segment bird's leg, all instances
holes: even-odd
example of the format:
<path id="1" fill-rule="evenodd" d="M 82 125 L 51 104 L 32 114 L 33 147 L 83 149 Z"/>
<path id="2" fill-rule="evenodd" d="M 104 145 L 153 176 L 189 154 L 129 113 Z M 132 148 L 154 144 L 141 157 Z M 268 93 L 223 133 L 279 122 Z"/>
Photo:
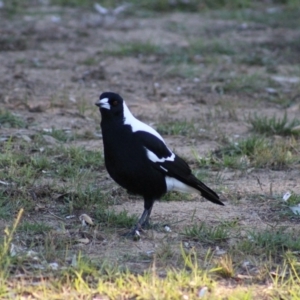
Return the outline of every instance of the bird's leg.
<path id="1" fill-rule="evenodd" d="M 143 228 L 146 228 L 150 226 L 150 221 L 149 223 L 151 212 L 152 212 L 153 204 L 152 205 L 148 210 L 148 213 L 145 219 L 141 224 L 140 222 L 140 226 Z"/>
<path id="2" fill-rule="evenodd" d="M 154 201 L 155 200 L 151 200 L 147 199 L 144 204 L 144 209 L 143 213 L 139 219 L 137 223 L 134 227 L 129 233 L 125 234 L 125 236 L 134 236 L 136 235 L 136 231 L 139 231 L 148 226 L 149 226 L 149 222 L 150 216 L 152 209 Z"/>
<path id="3" fill-rule="evenodd" d="M 152 205 L 150 209 L 147 209 L 145 208 L 142 215 L 139 219 L 137 223 L 132 230 L 125 234 L 123 235 L 126 236 L 134 236 L 136 235 L 136 231 L 140 231 L 145 225 L 145 224 L 149 222 L 149 217 L 152 209 Z"/>
<path id="4" fill-rule="evenodd" d="M 152 207 L 152 206 L 149 208 L 145 208 L 142 215 L 138 221 L 135 227 L 135 230 L 139 230 L 143 228 L 144 226 L 149 224 L 149 218 L 151 213 Z"/>
<path id="5" fill-rule="evenodd" d="M 150 223 L 149 222 L 152 209 L 154 202 L 154 200 L 150 198 L 144 198 L 144 211 L 141 217 L 138 222 L 137 226 L 139 226 L 141 228 L 145 228 L 149 227 Z"/>

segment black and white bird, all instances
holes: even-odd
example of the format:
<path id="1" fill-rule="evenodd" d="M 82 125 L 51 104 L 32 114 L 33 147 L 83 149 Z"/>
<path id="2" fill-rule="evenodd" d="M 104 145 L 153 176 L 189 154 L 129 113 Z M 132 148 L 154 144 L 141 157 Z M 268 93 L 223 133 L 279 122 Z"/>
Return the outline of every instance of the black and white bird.
<path id="1" fill-rule="evenodd" d="M 220 200 L 218 195 L 193 175 L 191 169 L 185 161 L 169 149 L 161 135 L 151 127 L 135 118 L 129 110 L 125 102 L 120 95 L 110 92 L 105 92 L 100 95 L 99 99 L 95 104 L 100 107 L 101 119 L 101 125 L 103 140 L 105 164 L 107 170 L 112 179 L 129 192 L 143 196 L 144 200 L 144 211 L 132 233 L 144 226 L 149 224 L 149 219 L 154 202 L 166 193 L 170 191 L 175 191 L 193 193 L 199 193 L 208 200 L 216 204 L 224 205 Z"/>

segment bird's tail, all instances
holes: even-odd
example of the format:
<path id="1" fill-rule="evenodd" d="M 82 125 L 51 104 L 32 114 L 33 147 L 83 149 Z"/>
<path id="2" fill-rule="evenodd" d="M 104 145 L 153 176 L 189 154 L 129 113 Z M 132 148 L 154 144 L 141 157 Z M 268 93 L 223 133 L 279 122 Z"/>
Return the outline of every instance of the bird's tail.
<path id="1" fill-rule="evenodd" d="M 221 202 L 219 197 L 218 194 L 208 187 L 203 183 L 195 177 L 193 175 L 193 187 L 200 191 L 201 195 L 208 200 L 216 204 L 220 205 L 224 205 L 225 204 Z"/>

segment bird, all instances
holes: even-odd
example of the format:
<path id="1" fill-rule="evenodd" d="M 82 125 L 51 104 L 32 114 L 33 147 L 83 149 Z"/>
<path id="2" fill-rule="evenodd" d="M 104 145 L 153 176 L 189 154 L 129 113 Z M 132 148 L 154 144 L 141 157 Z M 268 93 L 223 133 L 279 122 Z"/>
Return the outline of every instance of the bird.
<path id="1" fill-rule="evenodd" d="M 104 160 L 107 171 L 112 179 L 118 184 L 132 194 L 136 194 L 142 196 L 144 200 L 144 210 L 136 225 L 131 232 L 133 234 L 137 231 L 150 225 L 149 221 L 154 202 L 170 191 L 177 191 L 187 193 L 198 193 L 208 200 L 219 205 L 225 205 L 220 200 L 218 194 L 211 189 L 193 175 L 192 171 L 188 164 L 179 156 L 172 151 L 166 144 L 162 136 L 153 128 L 134 117 L 123 99 L 119 94 L 111 92 L 103 92 L 95 104 L 99 108 L 101 116 L 101 127 L 104 151 Z"/>

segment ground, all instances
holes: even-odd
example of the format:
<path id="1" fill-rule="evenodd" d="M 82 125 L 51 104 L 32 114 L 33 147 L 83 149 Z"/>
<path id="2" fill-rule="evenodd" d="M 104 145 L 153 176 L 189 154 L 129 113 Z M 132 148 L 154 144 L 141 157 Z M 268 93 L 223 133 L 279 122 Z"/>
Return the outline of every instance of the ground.
<path id="1" fill-rule="evenodd" d="M 44 270 L 51 268 L 50 273 L 77 266 L 76 260 L 81 254 L 90 264 L 99 266 L 101 272 L 116 268 L 138 274 L 155 269 L 160 278 L 166 278 L 169 270 L 181 270 L 188 265 L 185 257 L 196 257 L 201 272 L 211 272 L 214 283 L 203 280 L 196 288 L 209 286 L 210 298 L 250 299 L 297 296 L 299 292 L 284 286 L 283 279 L 290 283 L 300 274 L 293 270 L 291 261 L 299 261 L 300 246 L 298 225 L 300 220 L 281 199 L 290 190 L 298 200 L 300 193 L 299 176 L 300 52 L 299 6 L 277 6 L 260 5 L 248 9 L 183 11 L 179 9 L 163 12 L 130 6 L 118 15 L 110 11 L 102 15 L 94 9 L 71 8 L 44 4 L 30 5 L 10 14 L 2 10 L 0 45 L 0 151 L 0 228 L 11 226 L 21 207 L 25 210 L 16 230 L 3 241 L 3 252 L 12 257 L 5 269 L 17 288 L 12 294 L 5 289 L 3 297 L 38 297 L 33 291 L 19 286 L 21 281 L 40 282 Z M 157 129 L 164 137 L 170 148 L 188 161 L 196 176 L 220 194 L 224 207 L 209 203 L 198 195 L 172 194 L 155 203 L 152 215 L 153 228 L 141 232 L 141 240 L 135 241 L 122 236 L 134 223 L 143 210 L 143 203 L 139 196 L 129 195 L 110 179 L 104 166 L 99 110 L 94 104 L 103 91 L 117 92 L 122 96 L 135 116 Z M 94 228 L 82 227 L 78 217 L 83 214 L 90 216 L 95 224 Z M 133 297 L 157 299 L 155 295 L 128 294 L 118 295 L 122 299 Z M 112 294 L 98 288 L 98 294 L 113 298 Z M 190 298 L 201 296 L 187 288 Z M 288 267 L 288 275 L 281 274 Z"/>

